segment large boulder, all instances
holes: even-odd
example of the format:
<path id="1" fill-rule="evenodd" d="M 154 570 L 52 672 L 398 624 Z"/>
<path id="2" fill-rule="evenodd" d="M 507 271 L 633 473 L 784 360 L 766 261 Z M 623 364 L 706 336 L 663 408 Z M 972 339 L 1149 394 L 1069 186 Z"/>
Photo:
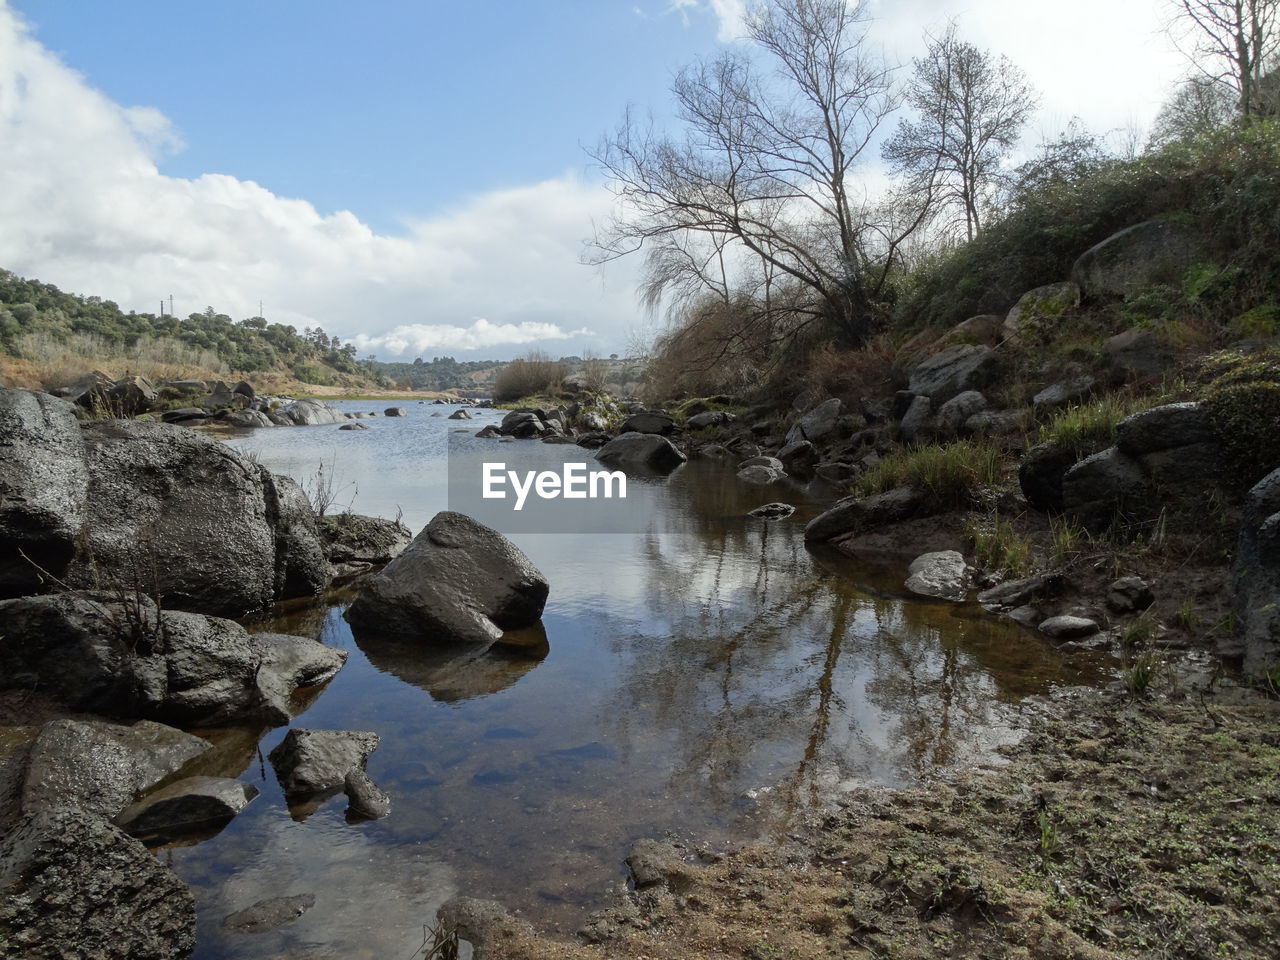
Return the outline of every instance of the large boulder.
<path id="1" fill-rule="evenodd" d="M 549 590 L 547 581 L 518 548 L 498 532 L 460 513 L 441 512 L 420 532 L 410 545 L 381 571 L 366 581 L 345 616 L 356 629 L 383 636 L 436 644 L 461 643 L 492 644 L 504 631 L 534 625 L 540 618 Z"/>
<path id="2" fill-rule="evenodd" d="M 1091 532 L 1102 532 L 1116 522 L 1147 515 L 1150 511 L 1151 491 L 1148 479 L 1140 463 L 1117 448 L 1113 447 L 1078 462 L 1067 471 L 1062 480 L 1064 509 Z"/>
<path id="3" fill-rule="evenodd" d="M 1024 294 L 1007 315 L 1002 326 L 1002 331 L 1006 339 L 1015 341 L 1034 331 L 1041 331 L 1059 322 L 1062 316 L 1080 304 L 1081 290 L 1075 282 L 1067 281 L 1038 287 Z"/>
<path id="4" fill-rule="evenodd" d="M 70 960 L 77 957 L 98 960 L 174 960 L 190 956 L 195 944 L 195 911 L 192 895 L 186 886 L 140 843 L 92 813 L 61 807 L 26 815 L 0 841 L 0 955 L 27 960 Z"/>
<path id="5" fill-rule="evenodd" d="M 805 413 L 788 431 L 784 443 L 790 444 L 803 440 L 816 442 L 830 435 L 836 428 L 842 408 L 842 401 L 836 397 L 822 402 Z"/>
<path id="6" fill-rule="evenodd" d="M 341 423 L 345 418 L 342 413 L 323 401 L 311 399 L 303 399 L 293 401 L 282 406 L 277 410 L 277 414 L 295 425 L 301 426 L 334 424 Z"/>
<path id="7" fill-rule="evenodd" d="M 240 616 L 284 597 L 314 594 L 326 583 L 327 568 L 306 500 L 292 480 L 276 477 L 220 442 L 174 425 L 136 421 L 104 421 L 82 425 L 82 434 L 90 481 L 80 552 L 68 571 L 67 581 L 86 588 L 123 588 L 160 596 L 168 607 L 224 616 Z"/>
<path id="8" fill-rule="evenodd" d="M 1255 675 L 1270 673 L 1280 664 L 1280 470 L 1276 470 L 1255 485 L 1247 494 L 1233 568 L 1235 592 L 1234 609 L 1238 635 L 1235 639 L 1238 648 L 1225 651 L 1243 654 L 1245 671 Z"/>
<path id="9" fill-rule="evenodd" d="M 302 807 L 304 817 L 307 810 L 306 803 L 342 790 L 349 796 L 349 813 L 363 819 L 377 819 L 390 813 L 390 799 L 366 777 L 365 768 L 368 757 L 378 747 L 379 737 L 373 732 L 293 728 L 268 756 L 289 804 Z"/>
<path id="10" fill-rule="evenodd" d="M 782 446 L 777 458 L 781 463 L 785 471 L 800 474 L 811 473 L 820 459 L 818 451 L 812 442 L 805 440 L 798 440 Z"/>
<path id="11" fill-rule="evenodd" d="M 386 564 L 399 555 L 412 540 L 412 532 L 400 521 L 345 513 L 317 518 L 316 525 L 324 548 L 324 552 L 334 576 L 350 576 L 378 565 Z"/>
<path id="12" fill-rule="evenodd" d="M 692 429 L 705 429 L 710 427 L 728 424 L 733 422 L 737 419 L 736 415 L 727 411 L 707 411 L 690 416 L 686 424 Z"/>
<path id="13" fill-rule="evenodd" d="M 1049 410 L 1070 405 L 1084 400 L 1092 393 L 1096 385 L 1096 380 L 1091 376 L 1083 375 L 1071 379 L 1057 382 L 1039 391 L 1032 399 L 1033 406 L 1038 410 Z"/>
<path id="14" fill-rule="evenodd" d="M 291 715 L 291 696 L 299 686 L 314 686 L 332 677 L 345 661 L 346 653 L 305 638 L 267 634 L 251 635 L 231 620 L 175 611 L 160 611 L 146 598 L 70 593 L 20 598 L 0 602 L 0 686 L 44 692 L 76 709 L 123 717 L 142 717 L 191 727 L 250 722 L 285 723 Z"/>
<path id="15" fill-rule="evenodd" d="M 686 456 L 667 438 L 656 434 L 626 433 L 612 439 L 602 446 L 595 454 L 595 459 L 608 466 L 614 466 L 659 472 L 670 472 L 687 460 Z"/>
<path id="16" fill-rule="evenodd" d="M 272 427 L 276 425 L 265 412 L 257 410 L 239 410 L 227 415 L 224 422 L 232 426 L 243 428 L 262 428 Z"/>
<path id="17" fill-rule="evenodd" d="M 916 366 L 909 376 L 909 390 L 914 394 L 927 396 L 935 403 L 940 404 L 967 390 L 979 390 L 993 382 L 999 371 L 998 355 L 989 347 L 972 344 L 957 344 L 943 350 Z"/>
<path id="18" fill-rule="evenodd" d="M 848 535 L 862 533 L 921 514 L 925 500 L 911 487 L 905 486 L 863 498 L 848 498 L 841 501 L 808 523 L 803 534 L 808 542 L 824 542 Z"/>
<path id="19" fill-rule="evenodd" d="M 0 598 L 17 596 L 49 588 L 42 581 L 45 572 L 61 579 L 76 553 L 77 539 L 85 519 L 89 476 L 79 424 L 71 404 L 45 394 L 22 390 L 0 389 L 0 530 Z"/>
<path id="20" fill-rule="evenodd" d="M 1204 257 L 1203 235 L 1193 227 L 1170 219 L 1152 219 L 1122 230 L 1092 247 L 1079 257 L 1072 268 L 1072 277 L 1087 297 L 1107 296 L 1130 297 L 1162 284 L 1178 286 L 1188 268 Z"/>
<path id="21" fill-rule="evenodd" d="M 45 724 L 30 745 L 21 796 L 23 814 L 60 806 L 68 806 L 112 819 L 141 792 L 150 789 L 211 748 L 209 741 L 153 721 L 143 721 L 127 726 L 89 720 L 58 719 Z"/>
<path id="22" fill-rule="evenodd" d="M 1128 416 L 1117 424 L 1116 447 L 1139 461 L 1163 501 L 1181 507 L 1202 500 L 1207 486 L 1222 479 L 1227 461 L 1217 431 L 1205 406 L 1197 401 L 1161 405 Z"/>

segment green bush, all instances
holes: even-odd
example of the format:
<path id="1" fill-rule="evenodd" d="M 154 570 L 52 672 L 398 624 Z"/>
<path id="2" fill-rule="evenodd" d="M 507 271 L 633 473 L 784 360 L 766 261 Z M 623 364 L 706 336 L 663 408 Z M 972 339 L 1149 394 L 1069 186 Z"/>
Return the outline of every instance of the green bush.
<path id="1" fill-rule="evenodd" d="M 1071 451 L 1078 460 L 1111 446 L 1115 439 L 1117 424 L 1126 416 L 1150 405 L 1149 401 L 1143 401 L 1126 394 L 1112 394 L 1094 401 L 1065 409 L 1039 428 L 1037 442 L 1052 444 Z"/>
<path id="2" fill-rule="evenodd" d="M 965 536 L 973 552 L 977 566 L 983 570 L 1002 573 L 1015 577 L 1026 576 L 1033 569 L 1033 553 L 1030 539 L 1018 534 L 1011 523 L 995 516 L 967 522 L 965 529 Z"/>

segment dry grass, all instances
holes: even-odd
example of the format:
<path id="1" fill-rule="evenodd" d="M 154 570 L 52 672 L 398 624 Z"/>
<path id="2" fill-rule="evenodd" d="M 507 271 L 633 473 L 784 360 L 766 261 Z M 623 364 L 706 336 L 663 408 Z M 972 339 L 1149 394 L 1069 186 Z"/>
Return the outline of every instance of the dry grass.
<path id="1" fill-rule="evenodd" d="M 816 388 L 823 394 L 844 399 L 855 399 L 865 396 L 878 396 L 889 391 L 895 358 L 897 351 L 888 335 L 881 334 L 869 341 L 865 347 L 855 350 L 840 347 L 833 343 L 823 344 L 809 353 L 804 362 L 806 383 Z"/>
<path id="2" fill-rule="evenodd" d="M 128 375 L 140 375 L 153 379 L 202 379 L 227 376 L 232 372 L 213 351 L 194 347 L 170 338 L 149 339 L 128 347 L 91 334 L 72 334 L 64 340 L 38 333 L 25 335 L 17 343 L 18 363 L 13 364 L 12 379 L 24 379 L 45 389 L 68 385 L 91 370 L 100 370 L 116 378 Z"/>

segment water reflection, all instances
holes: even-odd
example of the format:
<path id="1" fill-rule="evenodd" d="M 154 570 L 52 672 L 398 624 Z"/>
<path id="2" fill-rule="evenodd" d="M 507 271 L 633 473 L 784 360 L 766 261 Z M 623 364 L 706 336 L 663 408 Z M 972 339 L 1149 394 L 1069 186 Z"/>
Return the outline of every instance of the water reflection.
<path id="1" fill-rule="evenodd" d="M 1010 734 L 1010 714 L 1021 698 L 1089 675 L 1038 639 L 970 608 L 912 602 L 901 595 L 901 572 L 884 572 L 836 553 L 805 548 L 802 524 L 822 507 L 798 486 L 756 487 L 740 482 L 726 465 L 693 461 L 663 480 L 638 484 L 633 508 L 652 520 L 643 534 L 513 536 L 552 584 L 542 628 L 522 650 L 440 651 L 352 634 L 340 613 L 352 590 L 285 611 L 269 628 L 312 636 L 351 652 L 346 666 L 295 725 L 373 730 L 383 739 L 369 762 L 369 775 L 393 797 L 392 816 L 372 824 L 346 825 L 342 797 L 327 802 L 304 823 L 291 822 L 273 775 L 243 751 L 244 773 L 264 794 L 210 843 L 170 853 L 181 875 L 197 880 L 202 927 L 201 957 L 261 956 L 263 942 L 221 931 L 216 922 L 270 886 L 275 895 L 331 890 L 336 881 L 377 893 L 337 903 L 287 936 L 331 945 L 362 927 L 384 933 L 406 923 L 409 937 L 452 889 L 505 901 L 543 923 L 572 929 L 609 884 L 621 882 L 623 859 L 633 839 L 670 830 L 713 840 L 760 831 L 775 813 L 813 802 L 841 783 L 906 783 L 981 756 Z M 448 423 L 416 405 L 403 420 L 369 421 L 373 430 L 343 433 L 338 471 L 359 484 L 353 508 L 387 516 L 401 506 L 416 531 L 445 503 L 437 478 Z M 304 478 L 338 440 L 331 427 L 264 431 L 240 441 L 271 467 Z M 547 469 L 581 454 L 577 448 L 522 442 L 502 447 L 504 457 Z M 796 516 L 776 524 L 747 518 L 747 510 L 776 499 L 797 504 Z M 272 856 L 287 853 L 286 882 L 274 889 Z M 262 740 L 263 753 L 284 735 L 279 729 Z M 475 431 L 498 416 L 486 413 L 470 423 Z"/>

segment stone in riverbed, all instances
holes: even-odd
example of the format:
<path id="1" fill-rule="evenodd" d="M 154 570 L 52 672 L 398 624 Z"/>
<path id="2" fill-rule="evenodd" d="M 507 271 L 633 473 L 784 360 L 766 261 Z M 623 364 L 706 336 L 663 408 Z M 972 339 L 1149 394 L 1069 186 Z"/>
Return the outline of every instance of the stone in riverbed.
<path id="1" fill-rule="evenodd" d="M 407 416 L 407 412 L 405 408 L 401 407 L 391 407 L 384 410 L 384 416 L 394 418 Z"/>
<path id="2" fill-rule="evenodd" d="M 801 440 L 816 441 L 826 437 L 834 431 L 837 425 L 843 402 L 837 398 L 832 398 L 819 404 L 802 416 L 789 430 L 785 439 L 785 444 L 791 444 Z"/>
<path id="3" fill-rule="evenodd" d="M 271 751 L 269 758 L 282 788 L 290 799 L 306 797 L 344 788 L 349 774 L 353 771 L 363 771 L 368 758 L 378 745 L 379 738 L 376 733 L 362 731 L 318 730 L 292 728 L 281 743 Z"/>
<path id="4" fill-rule="evenodd" d="M 434 644 L 462 643 L 491 644 L 506 630 L 530 626 L 539 621 L 549 591 L 547 580 L 518 548 L 498 532 L 460 513 L 440 512 L 418 535 L 408 547 L 381 571 L 367 580 L 346 615 L 355 629 L 384 637 L 423 641 Z"/>
<path id="5" fill-rule="evenodd" d="M 1038 628 L 1040 632 L 1053 639 L 1062 640 L 1078 639 L 1098 633 L 1100 628 L 1096 622 L 1088 618 L 1064 615 L 1052 617 L 1041 622 Z"/>
<path id="6" fill-rule="evenodd" d="M 756 464 L 742 468 L 737 473 L 737 477 L 745 482 L 754 484 L 765 485 L 776 482 L 785 476 L 782 472 L 768 466 Z"/>
<path id="7" fill-rule="evenodd" d="M 391 813 L 391 802 L 389 796 L 374 784 L 362 769 L 352 769 L 346 776 L 343 789 L 349 800 L 347 815 L 348 820 L 373 820 L 382 819 Z"/>
<path id="8" fill-rule="evenodd" d="M 311 399 L 302 399 L 289 402 L 278 409 L 277 414 L 294 425 L 302 426 L 334 424 L 341 423 L 345 418 L 343 414 L 323 401 Z"/>
<path id="9" fill-rule="evenodd" d="M 674 844 L 649 838 L 642 838 L 634 843 L 626 860 L 636 887 L 640 888 L 651 887 L 663 882 L 681 864 L 681 854 Z"/>
<path id="10" fill-rule="evenodd" d="M 669 472 L 685 462 L 686 456 L 666 438 L 657 434 L 625 433 L 608 442 L 596 452 L 595 459 L 608 466 L 645 469 L 660 472 Z"/>
<path id="11" fill-rule="evenodd" d="M 367 431 L 369 426 L 356 422 L 351 422 L 342 425 L 337 429 L 348 431 Z"/>
<path id="12" fill-rule="evenodd" d="M 190 890 L 141 844 L 101 818 L 85 811 L 61 807 L 26 815 L 0 842 L 0 944 L 5 956 L 49 960 L 88 958 L 95 960 L 169 960 L 189 956 L 195 945 L 195 908 Z"/>
<path id="13" fill-rule="evenodd" d="M 795 506 L 779 502 L 775 502 L 760 506 L 750 511 L 749 515 L 758 519 L 773 521 L 785 519 L 795 513 Z"/>
<path id="14" fill-rule="evenodd" d="M 465 409 L 459 409 L 448 416 L 448 419 L 457 420 L 472 419 L 472 415 Z"/>
<path id="15" fill-rule="evenodd" d="M 918 595 L 958 602 L 965 600 L 972 585 L 973 571 L 958 551 L 949 550 L 929 553 L 919 556 L 909 565 L 905 588 Z"/>
<path id="16" fill-rule="evenodd" d="M 240 933 L 253 934 L 263 933 L 281 926 L 298 918 L 315 904 L 315 897 L 312 893 L 293 896 L 270 898 L 259 901 L 249 907 L 226 916 L 221 923 L 223 928 Z"/>
<path id="17" fill-rule="evenodd" d="M 137 837 L 156 836 L 167 838 L 219 828 L 232 820 L 260 792 L 253 785 L 234 779 L 211 777 L 192 777 L 176 781 L 151 793 L 122 812 L 115 821 L 123 830 Z"/>

